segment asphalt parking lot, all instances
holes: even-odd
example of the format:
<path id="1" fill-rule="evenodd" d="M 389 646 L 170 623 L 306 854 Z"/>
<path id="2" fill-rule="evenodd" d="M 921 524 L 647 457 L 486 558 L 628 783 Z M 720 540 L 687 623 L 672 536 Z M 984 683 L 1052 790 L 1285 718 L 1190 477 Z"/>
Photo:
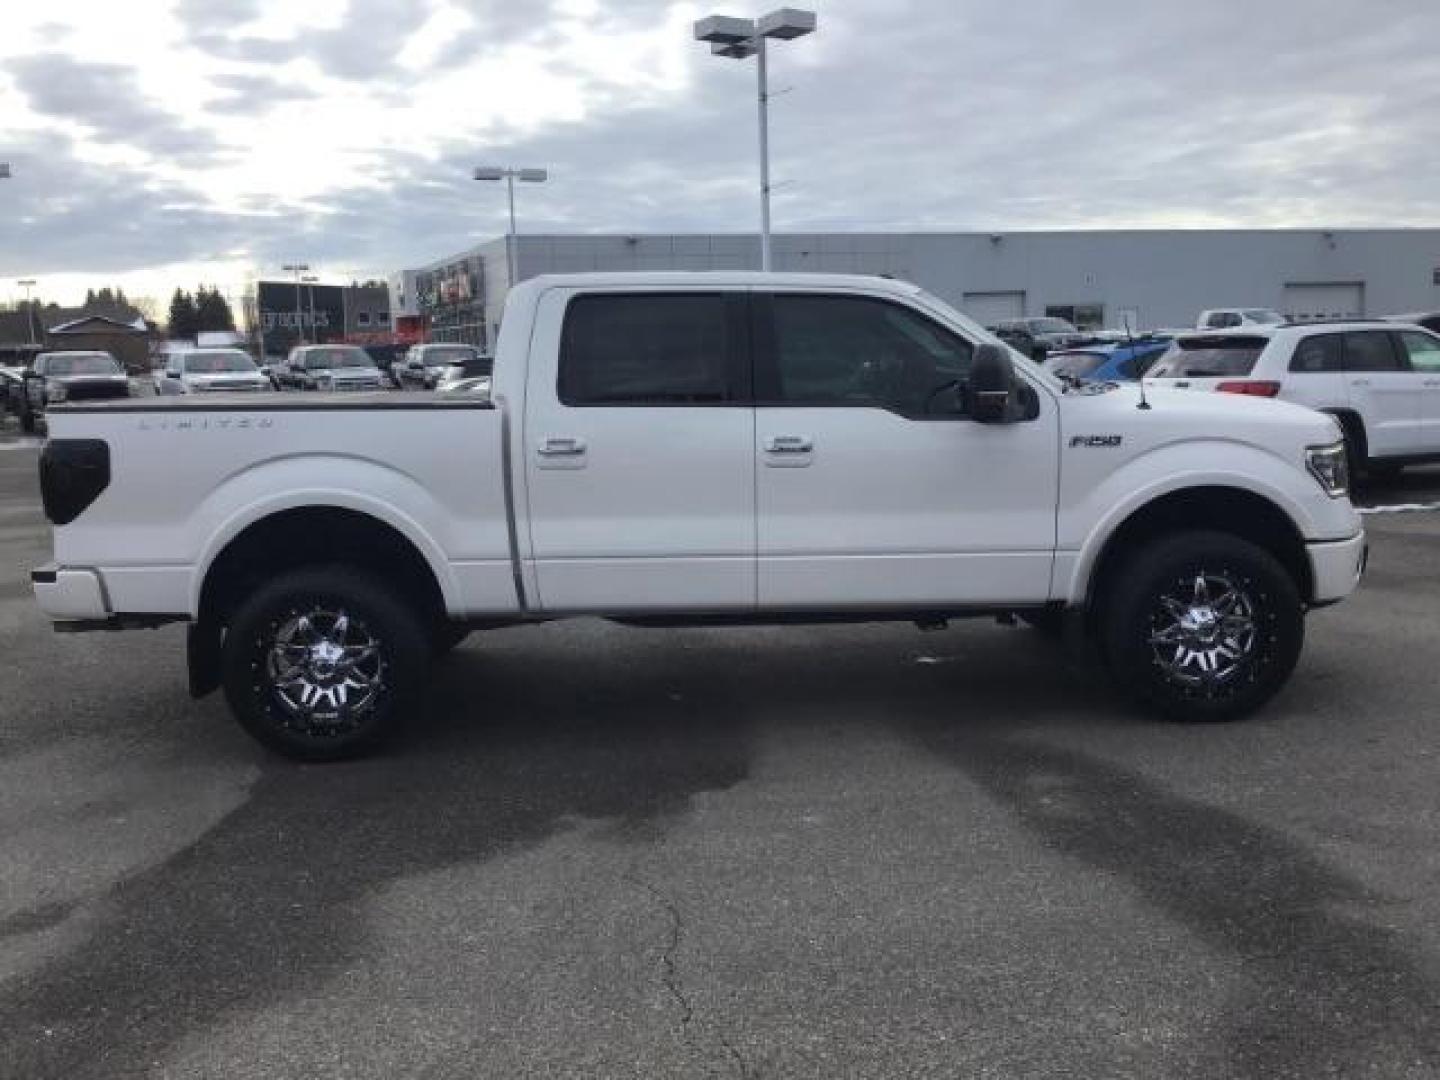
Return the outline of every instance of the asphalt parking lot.
<path id="1" fill-rule="evenodd" d="M 1373 514 L 1370 576 L 1352 601 L 1310 617 L 1308 647 L 1291 686 L 1260 719 L 1229 726 L 1167 726 L 1120 709 L 1096 675 L 1029 632 L 978 621 L 923 635 L 910 626 L 647 632 L 590 621 L 478 635 L 436 669 L 427 706 L 387 756 L 344 766 L 302 767 L 264 755 L 228 719 L 221 700 L 186 698 L 181 630 L 55 636 L 30 603 L 26 570 L 49 554 L 30 446 L 0 441 L 0 1075 L 7 1077 L 445 1077 L 512 1076 L 1422 1077 L 1440 1074 L 1440 512 Z M 1440 471 L 1417 471 L 1367 498 L 1386 505 L 1440 501 Z"/>

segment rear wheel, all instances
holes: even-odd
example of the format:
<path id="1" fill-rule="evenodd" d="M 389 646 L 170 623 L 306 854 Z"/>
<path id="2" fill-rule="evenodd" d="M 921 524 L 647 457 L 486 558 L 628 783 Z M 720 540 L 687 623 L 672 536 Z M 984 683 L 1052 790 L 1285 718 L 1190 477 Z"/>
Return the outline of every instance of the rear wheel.
<path id="1" fill-rule="evenodd" d="M 1197 531 L 1171 535 L 1153 542 L 1113 578 L 1098 623 L 1109 669 L 1125 692 L 1160 714 L 1179 720 L 1211 721 L 1237 719 L 1258 709 L 1283 686 L 1297 663 L 1304 637 L 1303 605 L 1293 579 L 1271 554 L 1256 545 L 1229 534 Z"/>
<path id="2" fill-rule="evenodd" d="M 300 760 L 323 761 L 356 756 L 374 747 L 418 699 L 429 652 L 429 640 L 416 613 L 369 574 L 339 566 L 300 569 L 280 576 L 256 591 L 236 612 L 225 636 L 222 661 L 225 695 L 240 724 L 258 741 L 283 755 Z"/>

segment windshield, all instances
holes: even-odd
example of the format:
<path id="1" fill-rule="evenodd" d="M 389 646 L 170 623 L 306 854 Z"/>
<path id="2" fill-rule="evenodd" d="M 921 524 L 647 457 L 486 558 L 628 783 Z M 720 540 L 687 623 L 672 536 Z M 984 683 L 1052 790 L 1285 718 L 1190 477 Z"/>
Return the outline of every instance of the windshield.
<path id="1" fill-rule="evenodd" d="M 238 372 L 252 372 L 256 370 L 256 366 L 247 354 L 237 350 L 189 353 L 184 359 L 184 369 L 187 373 L 200 374 L 231 373 Z"/>
<path id="2" fill-rule="evenodd" d="M 1031 320 L 1030 325 L 1032 332 L 1045 334 L 1064 333 L 1076 333 L 1075 327 L 1063 319 L 1048 317 Z"/>
<path id="3" fill-rule="evenodd" d="M 1268 343 L 1263 337 L 1236 336 L 1232 337 L 1203 337 L 1177 340 L 1148 374 L 1153 378 L 1189 377 L 1194 378 L 1245 376 L 1250 374 L 1258 357 Z"/>
<path id="4" fill-rule="evenodd" d="M 358 346 L 337 346 L 311 349 L 304 354 L 304 369 L 309 370 L 354 367 L 374 367 L 375 363 L 368 353 Z"/>
<path id="5" fill-rule="evenodd" d="M 37 358 L 37 370 L 46 375 L 62 376 L 73 375 L 113 375 L 120 374 L 119 364 L 109 354 L 95 353 L 78 353 L 76 354 L 52 354 Z"/>
<path id="6" fill-rule="evenodd" d="M 1089 352 L 1051 354 L 1047 366 L 1052 373 L 1063 377 L 1085 378 L 1099 368 L 1106 360 L 1105 354 Z"/>
<path id="7" fill-rule="evenodd" d="M 472 360 L 478 356 L 478 352 L 474 347 L 468 346 L 455 345 L 451 346 L 435 346 L 427 347 L 424 353 L 424 364 L 431 367 L 465 363 Z"/>

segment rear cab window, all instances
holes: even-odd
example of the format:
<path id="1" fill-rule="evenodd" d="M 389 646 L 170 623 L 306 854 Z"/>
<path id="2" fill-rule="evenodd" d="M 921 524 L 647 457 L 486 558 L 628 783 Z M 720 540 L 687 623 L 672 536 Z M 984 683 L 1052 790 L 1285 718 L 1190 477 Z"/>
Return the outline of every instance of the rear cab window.
<path id="1" fill-rule="evenodd" d="M 1271 340 L 1263 336 L 1239 335 L 1212 336 L 1196 336 L 1177 339 L 1170 349 L 1148 373 L 1149 378 L 1245 377 L 1251 373 L 1259 357 Z"/>

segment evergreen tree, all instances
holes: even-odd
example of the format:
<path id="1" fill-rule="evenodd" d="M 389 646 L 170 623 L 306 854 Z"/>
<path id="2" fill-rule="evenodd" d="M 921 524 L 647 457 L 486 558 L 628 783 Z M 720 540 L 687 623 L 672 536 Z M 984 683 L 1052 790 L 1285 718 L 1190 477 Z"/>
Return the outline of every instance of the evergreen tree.
<path id="1" fill-rule="evenodd" d="M 218 288 L 208 288 L 201 286 L 196 292 L 197 328 L 203 331 L 233 331 L 235 327 L 233 314 L 227 301 Z"/>
<path id="2" fill-rule="evenodd" d="M 94 307 L 97 299 L 96 294 L 94 289 L 90 287 L 87 291 L 84 303 L 84 309 L 88 310 Z"/>
<path id="3" fill-rule="evenodd" d="M 198 311 L 194 297 L 177 287 L 172 298 L 169 311 L 168 326 L 169 334 L 172 338 L 181 339 L 193 338 L 199 329 Z"/>

